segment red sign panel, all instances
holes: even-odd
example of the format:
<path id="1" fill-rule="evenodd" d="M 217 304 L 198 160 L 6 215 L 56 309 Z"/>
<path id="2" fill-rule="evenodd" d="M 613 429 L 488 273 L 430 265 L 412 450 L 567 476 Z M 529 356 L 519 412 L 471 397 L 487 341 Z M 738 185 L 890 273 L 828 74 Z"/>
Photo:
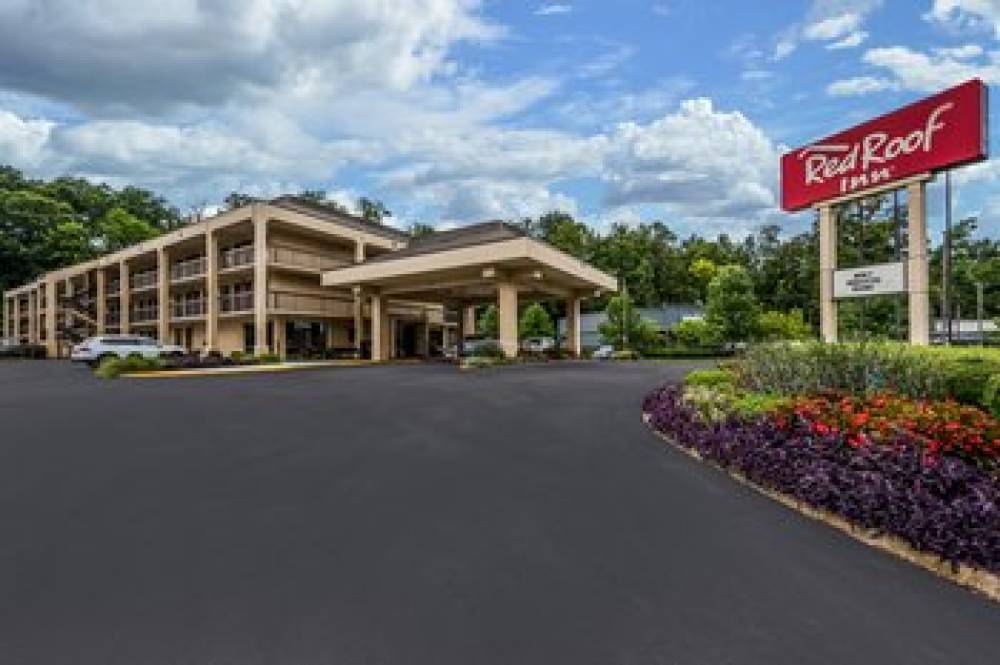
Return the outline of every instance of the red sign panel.
<path id="1" fill-rule="evenodd" d="M 975 79 L 875 119 L 783 155 L 781 164 L 782 206 L 785 211 L 799 210 L 821 202 L 857 193 L 913 176 L 987 158 L 987 88 L 981 80 Z"/>

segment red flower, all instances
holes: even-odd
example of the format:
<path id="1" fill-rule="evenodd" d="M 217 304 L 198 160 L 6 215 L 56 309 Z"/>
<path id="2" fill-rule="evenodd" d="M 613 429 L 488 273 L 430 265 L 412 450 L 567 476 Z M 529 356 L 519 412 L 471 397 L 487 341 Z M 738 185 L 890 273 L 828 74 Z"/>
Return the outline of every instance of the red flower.
<path id="1" fill-rule="evenodd" d="M 827 435 L 830 431 L 830 428 L 825 424 L 821 422 L 815 422 L 812 427 L 814 433 L 821 436 Z"/>

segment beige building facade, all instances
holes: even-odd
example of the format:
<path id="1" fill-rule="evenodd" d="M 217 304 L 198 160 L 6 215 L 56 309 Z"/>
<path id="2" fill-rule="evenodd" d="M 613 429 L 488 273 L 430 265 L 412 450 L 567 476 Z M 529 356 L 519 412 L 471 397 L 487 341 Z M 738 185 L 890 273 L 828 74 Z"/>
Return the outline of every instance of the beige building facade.
<path id="1" fill-rule="evenodd" d="M 184 347 L 191 352 L 274 354 L 279 356 L 352 355 L 377 359 L 428 356 L 474 332 L 474 307 L 489 300 L 498 303 L 501 325 L 500 341 L 509 355 L 517 352 L 517 308 L 521 299 L 563 299 L 573 321 L 582 299 L 615 288 L 615 279 L 500 222 L 476 225 L 415 240 L 397 229 L 333 211 L 316 203 L 290 196 L 256 203 L 189 224 L 154 239 L 91 261 L 57 270 L 3 294 L 3 336 L 46 347 L 49 357 L 67 357 L 71 345 L 89 336 L 104 334 L 139 334 Z M 578 353 L 579 336 L 571 324 L 567 344 Z"/>

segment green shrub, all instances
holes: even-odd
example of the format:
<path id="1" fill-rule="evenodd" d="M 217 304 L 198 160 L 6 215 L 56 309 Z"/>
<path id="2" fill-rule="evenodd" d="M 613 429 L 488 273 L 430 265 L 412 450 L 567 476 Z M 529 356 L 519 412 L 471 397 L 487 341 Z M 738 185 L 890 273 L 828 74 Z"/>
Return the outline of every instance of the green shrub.
<path id="1" fill-rule="evenodd" d="M 272 353 L 263 353 L 265 354 L 260 354 L 255 357 L 256 362 L 260 364 L 273 364 L 281 362 L 280 356 L 276 354 Z"/>
<path id="2" fill-rule="evenodd" d="M 637 352 L 631 349 L 622 349 L 614 352 L 611 357 L 613 360 L 624 361 L 634 361 L 639 359 L 639 356 Z"/>
<path id="3" fill-rule="evenodd" d="M 819 342 L 803 343 L 778 343 L 753 345 L 735 365 L 738 385 L 748 390 L 788 395 L 797 395 L 831 391 L 861 394 L 887 391 L 910 397 L 940 399 L 950 397 L 964 403 L 987 406 L 983 401 L 987 382 L 994 374 L 1000 374 L 1000 350 L 979 348 L 919 347 L 896 343 L 870 342 L 851 344 L 827 344 Z"/>
<path id="4" fill-rule="evenodd" d="M 1000 418 L 1000 374 L 994 374 L 987 380 L 985 384 L 981 401 L 982 406 L 991 412 L 995 417 Z"/>
<path id="5" fill-rule="evenodd" d="M 789 398 L 784 396 L 767 393 L 748 392 L 740 395 L 735 399 L 732 405 L 733 411 L 738 415 L 745 418 L 753 418 L 760 415 L 773 412 L 784 406 L 789 402 Z"/>
<path id="6" fill-rule="evenodd" d="M 246 355 L 242 350 L 235 350 L 230 353 L 230 358 L 236 362 L 240 362 L 244 360 Z"/>
<path id="7" fill-rule="evenodd" d="M 140 372 L 153 371 L 164 368 L 163 360 L 155 359 L 147 359 L 140 356 L 131 356 L 124 359 L 112 358 L 108 358 L 101 362 L 95 373 L 98 377 L 105 379 L 114 379 L 124 374 Z"/>
<path id="8" fill-rule="evenodd" d="M 787 312 L 769 310 L 760 314 L 757 320 L 757 338 L 764 341 L 799 340 L 806 340 L 814 337 L 813 330 L 804 320 L 802 311 L 798 309 L 793 309 Z"/>
<path id="9" fill-rule="evenodd" d="M 501 359 L 507 356 L 500 344 L 496 342 L 484 342 L 473 347 L 467 356 L 474 358 L 488 358 Z"/>
<path id="10" fill-rule="evenodd" d="M 702 386 L 706 387 L 735 386 L 736 376 L 732 371 L 721 369 L 714 369 L 710 370 L 696 370 L 688 373 L 685 378 L 684 382 L 686 386 Z"/>
<path id="11" fill-rule="evenodd" d="M 719 347 L 723 341 L 722 329 L 717 325 L 708 322 L 702 319 L 687 319 L 679 322 L 669 329 L 670 335 L 678 344 L 689 347 Z"/>

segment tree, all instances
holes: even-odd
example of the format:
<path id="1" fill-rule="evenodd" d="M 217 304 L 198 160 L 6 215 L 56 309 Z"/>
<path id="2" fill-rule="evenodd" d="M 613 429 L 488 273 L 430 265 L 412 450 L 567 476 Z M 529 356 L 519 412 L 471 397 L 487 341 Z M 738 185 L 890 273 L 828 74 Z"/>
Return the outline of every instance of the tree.
<path id="1" fill-rule="evenodd" d="M 414 222 L 408 229 L 410 236 L 415 239 L 425 237 L 434 234 L 436 231 L 434 227 L 428 224 L 419 222 Z"/>
<path id="2" fill-rule="evenodd" d="M 642 319 L 641 314 L 627 294 L 620 294 L 610 298 L 605 312 L 607 320 L 599 325 L 598 329 L 603 341 L 620 349 L 646 350 L 659 341 L 660 332 L 656 324 L 646 319 Z"/>
<path id="3" fill-rule="evenodd" d="M 728 342 L 750 341 L 754 334 L 760 310 L 760 306 L 754 293 L 752 280 L 747 270 L 739 265 L 726 265 L 721 267 L 716 275 L 709 284 L 705 315 L 706 321 L 719 327 L 722 331 L 724 340 Z"/>
<path id="4" fill-rule="evenodd" d="M 798 340 L 810 339 L 814 336 L 812 328 L 804 321 L 801 310 L 793 309 L 787 312 L 771 310 L 763 312 L 759 315 L 756 327 L 758 339 L 765 341 Z"/>
<path id="5" fill-rule="evenodd" d="M 707 288 L 709 284 L 718 272 L 718 267 L 714 262 L 706 258 L 696 258 L 690 265 L 688 271 L 691 277 L 693 277 L 696 285 L 701 295 L 700 300 L 704 301 L 707 293 Z"/>
<path id="6" fill-rule="evenodd" d="M 326 190 L 320 189 L 307 189 L 300 192 L 298 196 L 319 205 L 329 209 L 333 212 L 344 214 L 349 214 L 347 207 L 334 199 L 328 198 Z"/>
<path id="7" fill-rule="evenodd" d="M 496 305 L 491 303 L 483 311 L 480 315 L 477 322 L 477 328 L 483 336 L 491 338 L 497 338 L 499 333 L 498 313 Z"/>
<path id="8" fill-rule="evenodd" d="M 98 232 L 97 247 L 101 252 L 114 252 L 154 237 L 159 234 L 157 229 L 147 222 L 136 217 L 120 207 L 115 207 L 110 210 L 98 220 L 97 225 Z"/>
<path id="9" fill-rule="evenodd" d="M 715 347 L 721 344 L 723 340 L 722 330 L 716 325 L 708 322 L 703 319 L 687 319 L 679 322 L 670 329 L 670 335 L 679 345 L 690 347 Z"/>
<path id="10" fill-rule="evenodd" d="M 546 337 L 550 337 L 554 336 L 554 326 L 551 318 L 545 308 L 540 303 L 534 302 L 526 307 L 522 313 L 519 324 L 519 334 L 521 338 Z"/>
<path id="11" fill-rule="evenodd" d="M 358 206 L 361 212 L 361 217 L 369 221 L 377 223 L 382 223 L 385 217 L 392 217 L 392 212 L 380 201 L 376 199 L 370 199 L 366 197 L 361 197 L 358 202 Z"/>
<path id="12" fill-rule="evenodd" d="M 224 199 L 224 206 L 226 210 L 231 210 L 243 207 L 249 205 L 257 199 L 249 195 L 235 191 L 231 191 Z"/>

